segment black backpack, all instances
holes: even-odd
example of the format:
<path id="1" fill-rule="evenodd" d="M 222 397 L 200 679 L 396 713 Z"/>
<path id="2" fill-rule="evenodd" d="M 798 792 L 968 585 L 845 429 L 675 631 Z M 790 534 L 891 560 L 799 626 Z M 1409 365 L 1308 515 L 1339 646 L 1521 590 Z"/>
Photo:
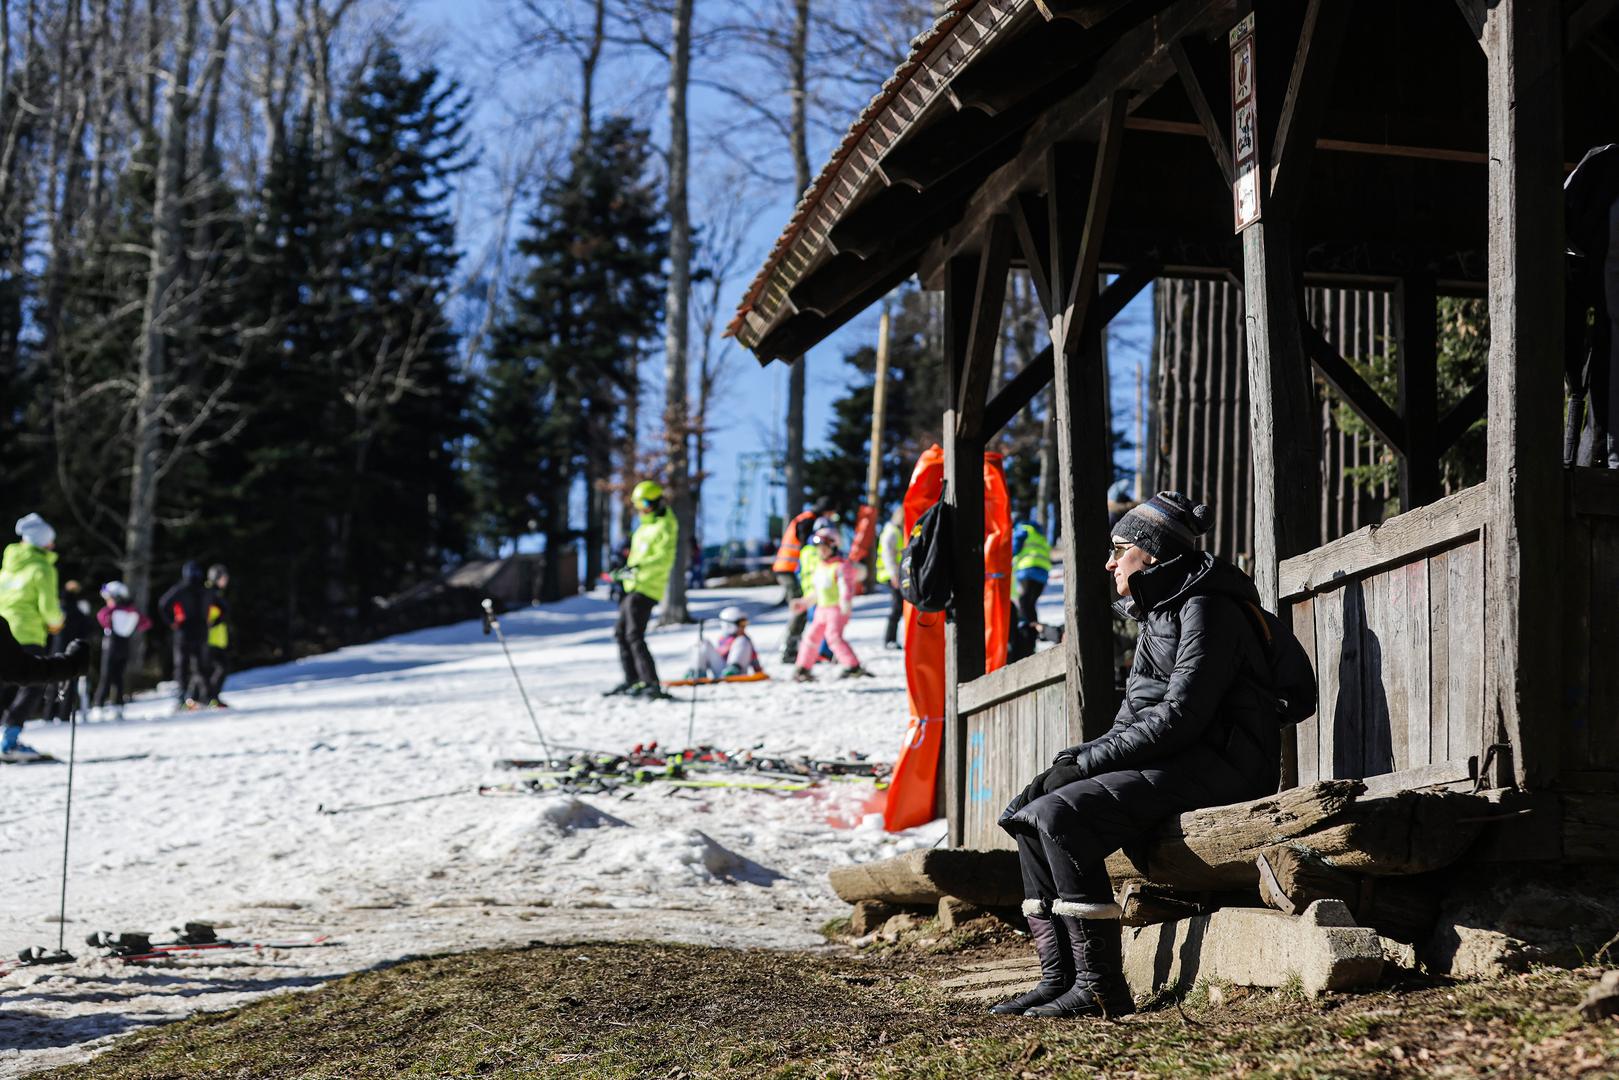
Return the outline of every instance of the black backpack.
<path id="1" fill-rule="evenodd" d="M 953 596 L 950 508 L 942 497 L 920 517 L 910 531 L 901 554 L 899 572 L 899 587 L 904 600 L 921 612 L 939 612 L 948 609 Z"/>
<path id="2" fill-rule="evenodd" d="M 1317 685 L 1315 671 L 1310 658 L 1288 625 L 1276 615 L 1253 603 L 1241 602 L 1254 626 L 1268 666 L 1268 684 L 1264 687 L 1275 699 L 1278 723 L 1284 726 L 1300 723 L 1317 711 Z"/>

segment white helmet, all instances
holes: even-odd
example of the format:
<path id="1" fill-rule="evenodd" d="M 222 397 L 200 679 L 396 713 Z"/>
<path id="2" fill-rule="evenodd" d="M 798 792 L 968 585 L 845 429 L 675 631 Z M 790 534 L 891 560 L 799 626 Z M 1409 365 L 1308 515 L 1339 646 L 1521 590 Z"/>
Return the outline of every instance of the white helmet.
<path id="1" fill-rule="evenodd" d="M 725 608 L 719 613 L 719 620 L 723 623 L 735 625 L 748 619 L 747 613 L 738 606 L 733 605 Z"/>
<path id="2" fill-rule="evenodd" d="M 130 591 L 122 581 L 114 580 L 106 583 L 100 591 L 103 596 L 116 602 L 127 601 L 130 597 Z"/>

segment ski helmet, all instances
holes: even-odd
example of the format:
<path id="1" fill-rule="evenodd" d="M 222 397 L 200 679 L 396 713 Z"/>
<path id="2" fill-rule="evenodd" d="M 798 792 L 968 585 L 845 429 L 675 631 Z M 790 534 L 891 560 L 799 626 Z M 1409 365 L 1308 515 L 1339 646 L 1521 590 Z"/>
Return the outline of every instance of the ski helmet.
<path id="1" fill-rule="evenodd" d="M 811 541 L 826 555 L 836 555 L 840 550 L 840 539 L 835 531 L 830 528 L 820 528 L 814 534 Z"/>
<path id="2" fill-rule="evenodd" d="M 126 584 L 119 580 L 112 580 L 103 585 L 100 592 L 103 597 L 118 602 L 127 601 L 130 596 L 130 592 Z"/>
<path id="3" fill-rule="evenodd" d="M 719 614 L 719 620 L 723 623 L 734 626 L 748 619 L 747 613 L 738 606 L 733 605 L 725 607 Z"/>
<path id="4" fill-rule="evenodd" d="M 638 505 L 645 505 L 664 498 L 665 493 L 661 484 L 654 480 L 643 480 L 636 485 L 632 491 L 632 502 Z"/>

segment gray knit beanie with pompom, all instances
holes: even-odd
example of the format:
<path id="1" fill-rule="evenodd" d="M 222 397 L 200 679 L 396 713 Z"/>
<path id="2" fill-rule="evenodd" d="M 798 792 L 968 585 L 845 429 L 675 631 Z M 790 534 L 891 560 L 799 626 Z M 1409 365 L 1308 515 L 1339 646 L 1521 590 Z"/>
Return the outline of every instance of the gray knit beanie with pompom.
<path id="1" fill-rule="evenodd" d="M 1173 491 L 1162 491 L 1125 513 L 1111 529 L 1113 537 L 1138 545 L 1155 558 L 1165 559 L 1189 552 L 1195 547 L 1195 537 L 1208 531 L 1214 525 L 1214 514 L 1209 506 L 1195 503 L 1183 494 Z"/>

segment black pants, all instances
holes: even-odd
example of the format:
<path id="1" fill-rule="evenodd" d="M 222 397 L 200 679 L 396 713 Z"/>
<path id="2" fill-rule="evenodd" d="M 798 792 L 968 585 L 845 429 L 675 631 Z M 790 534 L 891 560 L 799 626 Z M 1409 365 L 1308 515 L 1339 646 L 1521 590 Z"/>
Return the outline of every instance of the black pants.
<path id="1" fill-rule="evenodd" d="M 121 708 L 125 702 L 125 675 L 130 649 L 129 639 L 113 635 L 106 635 L 103 640 L 103 644 L 99 682 L 94 695 L 92 704 L 98 708 L 111 702 Z"/>
<path id="2" fill-rule="evenodd" d="M 1031 578 L 1018 579 L 1018 591 L 1016 601 L 1018 619 L 1024 622 L 1038 622 L 1037 603 L 1043 592 L 1047 582 Z"/>
<path id="3" fill-rule="evenodd" d="M 884 642 L 888 644 L 897 643 L 898 630 L 903 614 L 903 598 L 900 588 L 891 581 L 888 585 L 890 592 L 890 607 L 886 624 Z"/>
<path id="4" fill-rule="evenodd" d="M 29 719 L 37 717 L 44 700 L 44 688 L 39 686 L 14 686 L 4 688 L 4 712 L 0 722 L 0 727 L 21 727 Z M 22 649 L 31 656 L 38 657 L 45 655 L 44 645 L 21 645 Z"/>
<path id="5" fill-rule="evenodd" d="M 660 685 L 654 662 L 645 640 L 645 632 L 655 601 L 644 594 L 632 591 L 627 593 L 620 604 L 614 635 L 619 650 L 624 679 L 628 683 L 643 683 L 649 686 Z"/>
<path id="6" fill-rule="evenodd" d="M 182 634 L 176 636 L 173 643 L 174 676 L 177 687 L 177 700 L 181 705 L 188 701 L 206 702 L 206 683 L 204 675 L 203 656 L 206 640 L 193 640 Z"/>
<path id="7" fill-rule="evenodd" d="M 782 652 L 782 663 L 795 663 L 800 642 L 806 623 L 808 614 L 807 610 L 791 614 L 787 627 L 787 633 Z M 783 589 L 789 603 L 803 595 L 801 584 L 798 575 L 794 573 L 776 572 L 776 579 Z"/>
<path id="8" fill-rule="evenodd" d="M 1063 850 L 1048 839 L 1019 834 L 1016 838 L 1025 897 L 1029 899 L 1066 900 L 1094 903 L 1109 903 L 1113 899 L 1110 880 L 1101 862 L 1090 863 L 1082 867 L 1077 866 Z"/>
<path id="9" fill-rule="evenodd" d="M 1574 398 L 1570 404 L 1564 451 L 1565 464 L 1602 468 L 1619 468 L 1619 376 L 1619 258 L 1611 251 L 1604 264 L 1586 265 L 1584 260 L 1571 269 L 1566 289 L 1565 362 L 1568 383 Z M 1592 325 L 1586 328 L 1587 312 L 1593 312 Z"/>
<path id="10" fill-rule="evenodd" d="M 228 671 L 228 649 L 221 647 L 207 646 L 204 655 L 206 665 L 204 683 L 207 702 L 212 702 L 220 699 L 223 687 Z"/>

